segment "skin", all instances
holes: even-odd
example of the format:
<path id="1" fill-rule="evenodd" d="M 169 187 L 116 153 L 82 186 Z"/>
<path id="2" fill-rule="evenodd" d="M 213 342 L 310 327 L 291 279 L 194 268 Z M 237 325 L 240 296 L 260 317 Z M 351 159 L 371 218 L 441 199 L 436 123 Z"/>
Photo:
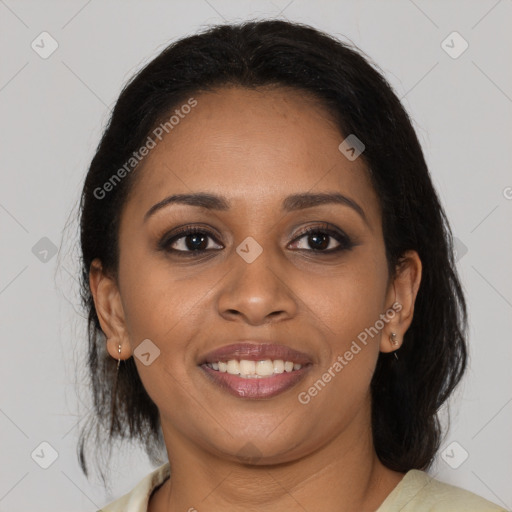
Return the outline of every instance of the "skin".
<path id="1" fill-rule="evenodd" d="M 122 343 L 121 359 L 129 358 L 141 341 L 149 338 L 162 352 L 148 367 L 134 357 L 144 386 L 159 410 L 172 476 L 150 497 L 150 512 L 195 510 L 266 511 L 374 511 L 404 476 L 381 465 L 372 443 L 370 412 L 370 384 L 379 353 L 395 350 L 388 336 L 394 331 L 400 344 L 411 322 L 421 275 L 421 263 L 415 251 L 407 252 L 395 277 L 388 274 L 378 198 L 372 187 L 362 158 L 350 161 L 337 150 L 343 137 L 322 106 L 297 91 L 281 88 L 250 90 L 233 87 L 195 95 L 198 104 L 150 153 L 122 213 L 120 228 L 120 260 L 117 278 L 109 276 L 96 259 L 91 267 L 90 284 L 102 328 L 108 338 L 107 349 L 113 358 L 118 359 L 118 344 Z M 312 355 L 313 367 L 299 385 L 271 399 L 251 400 L 234 397 L 210 383 L 197 364 L 199 355 L 243 338 L 277 341 Z M 298 392 L 307 391 L 366 328 L 372 326 L 396 300 L 403 307 L 365 347 L 305 406 L 298 401 Z M 210 251 L 193 260 L 156 249 L 160 238 L 185 223 L 207 228 L 217 237 L 208 241 Z M 315 254 L 306 234 L 296 241 L 301 229 L 327 222 L 346 233 L 355 243 L 353 248 L 329 255 Z M 212 211 L 188 205 L 169 205 L 144 221 L 146 210 L 172 193 L 208 192 L 225 196 L 233 203 L 229 211 Z M 283 214 L 280 204 L 287 195 L 305 192 L 339 192 L 361 205 L 367 221 L 349 206 L 327 204 Z M 249 264 L 234 250 L 250 235 L 263 247 L 262 255 Z M 256 459 L 252 464 L 243 464 L 236 454 L 250 442 Z M 184 237 L 172 246 L 186 251 Z M 333 238 L 328 238 L 330 248 L 340 244 Z"/>

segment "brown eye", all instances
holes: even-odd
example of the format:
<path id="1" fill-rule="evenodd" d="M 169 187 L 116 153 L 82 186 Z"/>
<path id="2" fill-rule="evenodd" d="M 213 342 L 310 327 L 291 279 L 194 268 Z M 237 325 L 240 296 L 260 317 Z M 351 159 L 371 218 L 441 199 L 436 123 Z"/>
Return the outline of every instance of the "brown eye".
<path id="1" fill-rule="evenodd" d="M 343 250 L 349 249 L 353 247 L 353 244 L 348 236 L 344 233 L 325 226 L 314 226 L 306 229 L 297 237 L 295 239 L 293 243 L 295 249 L 310 251 L 329 254 Z M 302 247 L 296 245 L 300 243 Z"/>
<path id="2" fill-rule="evenodd" d="M 213 240 L 216 244 L 214 236 L 209 231 L 199 228 L 189 227 L 185 227 L 174 233 L 170 236 L 165 236 L 158 246 L 165 251 L 185 256 L 196 256 L 208 251 L 212 250 L 210 240 Z M 222 246 L 218 246 L 217 248 L 222 248 Z"/>

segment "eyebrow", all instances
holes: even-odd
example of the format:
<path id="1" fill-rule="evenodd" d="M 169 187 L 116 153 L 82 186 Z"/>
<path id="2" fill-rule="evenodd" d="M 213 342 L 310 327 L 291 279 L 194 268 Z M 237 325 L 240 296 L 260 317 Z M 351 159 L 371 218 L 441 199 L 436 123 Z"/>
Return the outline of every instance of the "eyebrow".
<path id="1" fill-rule="evenodd" d="M 364 211 L 359 204 L 352 199 L 337 192 L 328 192 L 324 193 L 303 193 L 291 195 L 285 198 L 282 204 L 281 211 L 286 212 L 290 212 L 317 206 L 328 204 L 337 204 L 347 206 L 354 210 L 360 215 L 367 225 L 369 224 Z M 229 210 L 231 205 L 229 200 L 225 197 L 208 193 L 195 193 L 191 194 L 177 194 L 169 196 L 152 206 L 146 213 L 144 217 L 144 223 L 151 216 L 159 210 L 171 204 L 183 204 L 212 210 L 223 211 Z"/>

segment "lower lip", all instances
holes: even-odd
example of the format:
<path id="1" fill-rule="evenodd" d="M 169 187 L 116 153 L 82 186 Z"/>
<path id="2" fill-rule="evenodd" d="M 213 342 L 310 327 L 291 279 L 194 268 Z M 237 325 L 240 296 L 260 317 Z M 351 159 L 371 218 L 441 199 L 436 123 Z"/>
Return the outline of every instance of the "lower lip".
<path id="1" fill-rule="evenodd" d="M 268 377 L 247 379 L 240 376 L 214 370 L 205 365 L 198 366 L 220 387 L 236 397 L 253 399 L 270 398 L 280 394 L 295 386 L 306 374 L 310 368 L 310 365 L 305 366 L 298 370 L 276 374 Z"/>

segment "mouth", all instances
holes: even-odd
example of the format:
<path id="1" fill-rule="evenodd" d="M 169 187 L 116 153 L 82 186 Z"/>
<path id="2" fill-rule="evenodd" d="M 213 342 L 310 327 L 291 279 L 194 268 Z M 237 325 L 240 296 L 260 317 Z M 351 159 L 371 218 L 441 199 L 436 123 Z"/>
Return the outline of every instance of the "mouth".
<path id="1" fill-rule="evenodd" d="M 283 345 L 249 343 L 245 342 L 226 346 L 211 352 L 200 358 L 199 366 L 211 383 L 237 397 L 255 399 L 270 398 L 282 393 L 294 386 L 304 378 L 312 365 L 312 360 L 308 355 L 290 348 Z"/>

